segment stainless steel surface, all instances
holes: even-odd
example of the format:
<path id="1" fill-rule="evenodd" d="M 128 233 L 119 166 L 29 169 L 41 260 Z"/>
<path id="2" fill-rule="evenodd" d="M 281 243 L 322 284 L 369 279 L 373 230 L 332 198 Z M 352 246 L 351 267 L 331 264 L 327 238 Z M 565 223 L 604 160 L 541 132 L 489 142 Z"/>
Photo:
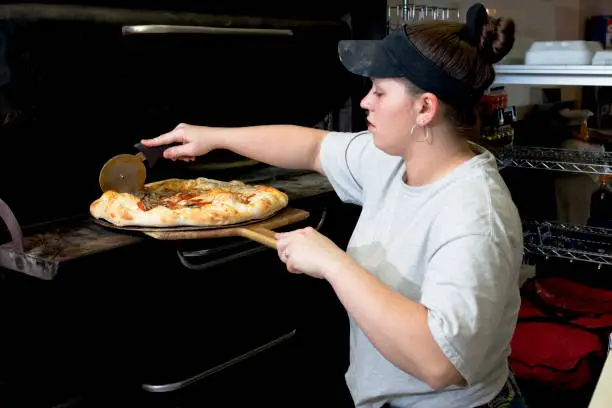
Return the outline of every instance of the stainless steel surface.
<path id="1" fill-rule="evenodd" d="M 117 233 L 101 227 L 91 222 L 82 215 L 71 216 L 29 225 L 21 227 L 14 215 L 6 203 L 0 199 L 0 217 L 8 225 L 7 229 L 11 235 L 11 241 L 0 245 L 0 267 L 19 272 L 44 280 L 52 280 L 57 276 L 60 265 L 75 259 L 133 244 L 140 242 L 143 238 Z"/>
<path id="2" fill-rule="evenodd" d="M 565 65 L 561 66 L 548 66 L 509 64 L 508 65 L 500 64 L 495 66 L 496 76 L 494 84 L 547 85 L 566 86 L 612 86 L 612 66 L 569 66 Z"/>
<path id="3" fill-rule="evenodd" d="M 127 25 L 122 27 L 122 31 L 123 35 L 149 34 L 200 34 L 223 35 L 243 35 L 292 36 L 294 31 L 287 29 L 272 29 L 250 28 L 219 27 L 205 26 L 168 25 L 155 24 L 150 25 Z"/>
<path id="4" fill-rule="evenodd" d="M 247 352 L 239 356 L 203 372 L 187 379 L 173 383 L 157 385 L 149 384 L 142 384 L 142 388 L 146 391 L 159 393 L 175 391 L 186 387 L 218 372 L 254 356 L 292 338 L 296 333 L 296 328 L 294 330 L 263 345 Z"/>
<path id="5" fill-rule="evenodd" d="M 25 253 L 24 250 L 22 230 L 14 214 L 8 205 L 0 198 L 0 217 L 6 225 L 11 237 L 11 242 L 0 245 L 0 267 L 19 272 L 35 277 L 46 280 L 52 280 L 57 273 L 58 266 L 57 263 L 51 260 L 37 258 Z"/>
<path id="6" fill-rule="evenodd" d="M 37 258 L 26 253 L 14 250 L 11 245 L 0 245 L 0 267 L 23 273 L 30 276 L 44 280 L 52 280 L 57 275 L 59 264 L 53 260 Z"/>
<path id="7" fill-rule="evenodd" d="M 45 280 L 50 280 L 54 278 L 57 273 L 58 268 L 58 264 L 52 260 L 35 257 L 24 252 L 23 235 L 22 230 L 14 214 L 8 205 L 0 198 L 0 217 L 5 223 L 11 237 L 11 242 L 0 245 L 0 267 L 19 272 Z"/>

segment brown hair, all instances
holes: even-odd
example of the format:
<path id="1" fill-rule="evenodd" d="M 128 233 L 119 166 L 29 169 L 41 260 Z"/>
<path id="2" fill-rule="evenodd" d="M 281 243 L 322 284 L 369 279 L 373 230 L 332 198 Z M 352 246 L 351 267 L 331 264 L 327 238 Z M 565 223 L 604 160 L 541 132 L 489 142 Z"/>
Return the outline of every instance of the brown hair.
<path id="1" fill-rule="evenodd" d="M 515 25 L 512 19 L 488 17 L 488 21 L 483 27 L 478 44 L 474 45 L 462 38 L 465 28 L 465 24 L 443 21 L 430 21 L 406 26 L 405 30 L 408 37 L 417 49 L 425 56 L 452 76 L 469 84 L 477 91 L 483 92 L 493 83 L 495 76 L 493 64 L 501 60 L 511 49 L 514 43 Z M 470 139 L 475 139 L 479 133 L 479 122 L 476 106 L 452 106 L 442 102 L 444 115 L 456 129 L 458 135 Z M 425 92 L 406 80 L 408 91 L 414 95 L 418 95 Z"/>

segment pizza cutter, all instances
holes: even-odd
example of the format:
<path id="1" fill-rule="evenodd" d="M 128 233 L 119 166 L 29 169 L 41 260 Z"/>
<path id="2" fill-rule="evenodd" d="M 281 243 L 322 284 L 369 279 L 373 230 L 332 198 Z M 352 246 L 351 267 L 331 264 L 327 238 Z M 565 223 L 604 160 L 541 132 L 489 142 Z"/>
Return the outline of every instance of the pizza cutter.
<path id="1" fill-rule="evenodd" d="M 121 193 L 128 192 L 134 192 L 142 190 L 145 184 L 147 168 L 144 162 L 146 161 L 149 168 L 153 167 L 160 157 L 162 157 L 164 150 L 172 146 L 178 145 L 181 143 L 173 143 L 169 145 L 163 145 L 155 147 L 150 147 L 144 146 L 141 142 L 133 146 L 140 152 L 133 154 L 120 154 L 109 159 L 103 166 L 99 176 L 99 183 L 103 192 L 113 190 Z"/>

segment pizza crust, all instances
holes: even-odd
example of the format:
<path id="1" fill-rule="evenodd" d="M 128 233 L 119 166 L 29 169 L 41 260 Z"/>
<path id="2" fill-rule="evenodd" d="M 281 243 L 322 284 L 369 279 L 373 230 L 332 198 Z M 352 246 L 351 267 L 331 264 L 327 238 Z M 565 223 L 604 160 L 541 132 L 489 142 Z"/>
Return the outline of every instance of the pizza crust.
<path id="1" fill-rule="evenodd" d="M 196 179 L 171 179 L 146 184 L 143 192 L 135 193 L 121 193 L 111 190 L 105 192 L 90 205 L 90 214 L 97 219 L 103 219 L 117 226 L 168 227 L 185 226 L 223 226 L 267 218 L 287 206 L 289 197 L 281 191 L 271 187 L 259 185 L 249 185 L 237 180 L 226 182 L 201 177 Z"/>

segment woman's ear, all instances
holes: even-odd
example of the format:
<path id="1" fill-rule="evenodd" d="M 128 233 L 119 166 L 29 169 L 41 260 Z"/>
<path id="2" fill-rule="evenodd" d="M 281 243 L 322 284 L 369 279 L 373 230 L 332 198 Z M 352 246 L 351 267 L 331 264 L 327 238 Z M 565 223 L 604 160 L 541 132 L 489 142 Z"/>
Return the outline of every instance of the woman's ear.
<path id="1" fill-rule="evenodd" d="M 429 126 L 436 116 L 440 107 L 439 99 L 433 93 L 425 92 L 419 96 L 416 106 L 417 106 L 417 112 L 416 121 L 419 126 Z"/>

